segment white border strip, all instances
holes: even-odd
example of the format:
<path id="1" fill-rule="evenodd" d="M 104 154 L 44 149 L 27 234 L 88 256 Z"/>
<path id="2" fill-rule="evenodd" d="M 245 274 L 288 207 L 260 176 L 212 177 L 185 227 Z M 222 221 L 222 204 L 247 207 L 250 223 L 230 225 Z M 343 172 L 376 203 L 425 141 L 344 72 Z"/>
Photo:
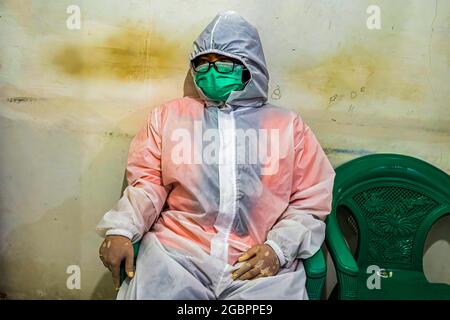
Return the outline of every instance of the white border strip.
<path id="1" fill-rule="evenodd" d="M 218 120 L 219 142 L 220 146 L 219 151 L 219 175 L 220 197 L 219 211 L 214 226 L 218 233 L 211 239 L 211 255 L 217 257 L 228 263 L 228 240 L 237 210 L 237 205 L 236 201 L 237 197 L 236 156 L 236 146 L 235 121 L 233 111 L 227 113 L 218 110 Z"/>

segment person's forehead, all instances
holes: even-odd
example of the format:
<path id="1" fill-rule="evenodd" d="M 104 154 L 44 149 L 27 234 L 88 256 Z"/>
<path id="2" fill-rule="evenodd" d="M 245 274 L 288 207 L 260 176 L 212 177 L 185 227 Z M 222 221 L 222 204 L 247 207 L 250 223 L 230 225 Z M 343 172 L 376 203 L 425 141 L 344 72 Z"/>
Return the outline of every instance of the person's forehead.
<path id="1" fill-rule="evenodd" d="M 206 54 L 201 55 L 197 58 L 202 59 L 222 59 L 235 60 L 231 58 L 224 55 L 223 55 L 216 53 L 208 53 Z"/>

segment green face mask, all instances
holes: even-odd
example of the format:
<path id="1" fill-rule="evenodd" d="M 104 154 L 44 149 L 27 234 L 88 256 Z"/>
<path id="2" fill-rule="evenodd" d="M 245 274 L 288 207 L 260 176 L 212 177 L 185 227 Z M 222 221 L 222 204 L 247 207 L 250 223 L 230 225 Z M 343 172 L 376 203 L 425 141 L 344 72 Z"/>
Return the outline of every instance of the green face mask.
<path id="1" fill-rule="evenodd" d="M 216 67 L 220 70 L 218 71 L 212 66 L 210 67 L 207 63 L 199 66 L 196 70 L 194 79 L 199 88 L 200 88 L 207 97 L 215 101 L 226 101 L 232 91 L 240 91 L 246 86 L 242 81 L 243 65 L 234 64 L 234 70 L 231 62 L 222 62 L 216 61 Z M 208 69 L 209 68 L 208 72 L 203 72 Z"/>

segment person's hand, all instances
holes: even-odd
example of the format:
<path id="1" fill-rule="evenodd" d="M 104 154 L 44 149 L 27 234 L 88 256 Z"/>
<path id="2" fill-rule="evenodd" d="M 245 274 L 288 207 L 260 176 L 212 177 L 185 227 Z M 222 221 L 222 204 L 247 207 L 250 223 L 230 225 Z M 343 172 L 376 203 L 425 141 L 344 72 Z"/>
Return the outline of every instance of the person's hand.
<path id="1" fill-rule="evenodd" d="M 131 241 L 127 237 L 121 236 L 111 235 L 106 237 L 99 249 L 99 256 L 101 260 L 105 267 L 109 269 L 112 273 L 113 280 L 116 290 L 119 290 L 120 284 L 120 265 L 125 258 L 125 270 L 128 277 L 131 278 L 134 276 L 134 253 Z"/>
<path id="2" fill-rule="evenodd" d="M 239 269 L 235 270 L 232 274 L 232 280 L 245 280 L 256 279 L 262 277 L 272 276 L 278 273 L 280 266 L 279 260 L 277 255 L 275 251 L 269 245 L 265 244 L 260 244 L 252 247 L 239 257 L 238 262 L 246 262 L 241 265 Z"/>

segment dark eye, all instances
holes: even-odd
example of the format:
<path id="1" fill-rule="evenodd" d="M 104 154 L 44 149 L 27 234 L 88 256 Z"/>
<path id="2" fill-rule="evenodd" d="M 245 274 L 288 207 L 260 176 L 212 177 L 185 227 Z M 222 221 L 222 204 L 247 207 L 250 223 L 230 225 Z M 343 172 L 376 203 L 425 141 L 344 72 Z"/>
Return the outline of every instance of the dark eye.
<path id="1" fill-rule="evenodd" d="M 208 63 L 208 60 L 207 60 L 203 58 L 204 59 L 198 59 L 193 61 L 194 66 L 198 66 L 202 64 Z"/>

